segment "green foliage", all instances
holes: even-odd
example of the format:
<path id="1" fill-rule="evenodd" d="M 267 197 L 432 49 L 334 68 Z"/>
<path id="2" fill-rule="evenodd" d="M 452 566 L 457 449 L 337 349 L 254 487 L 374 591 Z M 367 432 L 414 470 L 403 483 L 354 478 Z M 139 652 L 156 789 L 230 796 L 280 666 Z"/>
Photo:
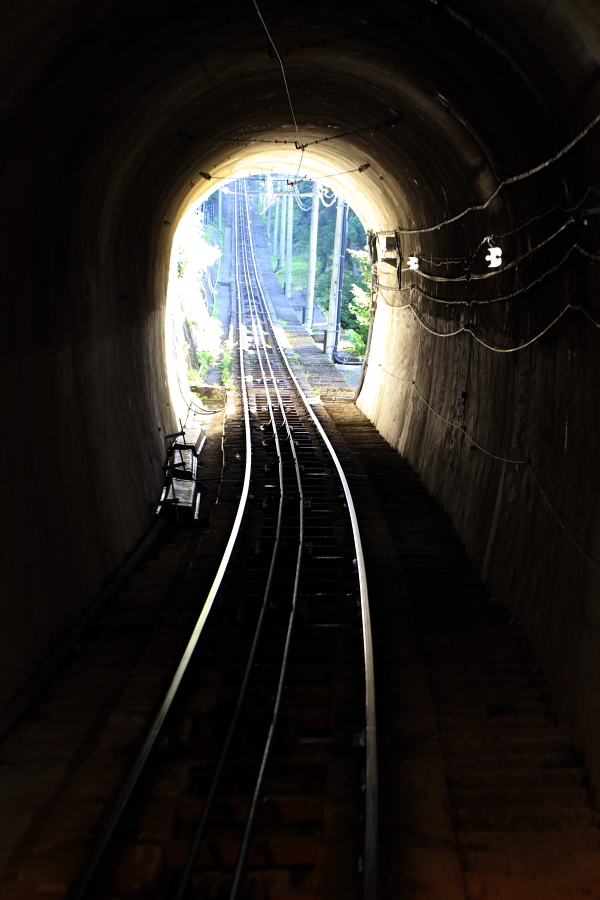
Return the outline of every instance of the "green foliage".
<path id="1" fill-rule="evenodd" d="M 199 375 L 197 371 L 193 369 L 188 369 L 188 374 L 187 372 L 188 380 L 190 386 L 200 385 L 203 384 L 203 379 Z"/>
<path id="2" fill-rule="evenodd" d="M 356 320 L 358 324 L 358 329 L 365 328 L 368 330 L 370 319 L 370 301 L 369 296 L 364 289 L 353 283 L 352 288 L 353 298 L 349 305 L 349 309 Z"/>
<path id="3" fill-rule="evenodd" d="M 371 267 L 368 254 L 365 249 L 366 235 L 362 224 L 351 208 L 348 215 L 347 244 L 342 292 L 341 325 L 357 356 L 363 357 L 369 326 Z M 320 204 L 315 285 L 315 304 L 327 316 L 331 281 L 331 273 L 337 203 L 327 207 Z M 301 202 L 308 207 L 305 211 L 294 202 L 293 217 L 293 247 L 292 288 L 304 293 L 307 281 L 311 210 L 312 200 L 306 196 Z M 298 185 L 299 193 L 308 193 L 313 190 L 313 181 L 306 181 Z M 285 287 L 285 260 L 283 264 L 275 273 L 282 287 Z M 274 267 L 278 257 L 274 253 L 271 258 Z M 272 227 L 274 221 L 272 212 Z"/>
<path id="4" fill-rule="evenodd" d="M 368 253 L 366 249 L 353 249 L 349 248 L 347 252 L 354 259 L 359 271 L 361 280 L 366 288 L 370 287 L 371 279 L 371 264 Z"/>
<path id="5" fill-rule="evenodd" d="M 222 251 L 224 244 L 225 220 L 225 209 L 223 203 L 223 220 L 221 229 L 218 226 L 218 188 L 209 197 L 204 200 L 205 207 L 211 203 L 213 206 L 213 221 L 204 226 L 209 243 L 217 245 Z"/>
<path id="6" fill-rule="evenodd" d="M 352 284 L 352 291 L 353 297 L 348 306 L 348 312 L 356 322 L 356 326 L 345 329 L 345 335 L 347 339 L 352 345 L 355 355 L 360 359 L 364 358 L 365 353 L 370 321 L 370 298 L 366 291 L 357 284 Z"/>
<path id="7" fill-rule="evenodd" d="M 351 344 L 353 355 L 359 359 L 363 359 L 366 351 L 366 341 L 360 333 L 352 329 L 347 329 L 344 334 L 347 342 Z"/>
<path id="8" fill-rule="evenodd" d="M 292 260 L 292 290 L 297 290 L 303 293 L 306 291 L 308 263 L 308 257 L 294 253 Z M 282 288 L 285 289 L 286 279 L 286 269 L 284 263 L 283 267 L 274 272 Z"/>
<path id="9" fill-rule="evenodd" d="M 356 308 L 352 305 L 355 298 L 353 288 L 355 284 L 364 291 L 369 291 L 371 280 L 371 265 L 365 248 L 366 236 L 362 223 L 350 208 L 348 219 L 347 243 L 342 294 L 341 324 L 344 329 L 360 330 L 361 323 L 358 318 Z M 336 203 L 329 207 L 320 206 L 315 286 L 315 303 L 326 314 L 328 309 L 331 280 L 331 271 L 336 215 Z M 302 211 L 296 203 L 294 210 L 294 255 L 307 269 L 310 232 L 310 210 Z M 312 190 L 312 182 L 306 182 L 299 185 L 299 192 Z M 293 270 L 294 276 L 293 281 L 295 286 L 300 277 L 300 266 Z M 309 198 L 304 198 L 305 205 L 310 205 Z"/>
<path id="10" fill-rule="evenodd" d="M 207 350 L 197 350 L 197 359 L 199 367 L 199 379 L 203 382 L 210 367 L 215 362 L 215 358 L 211 352 Z"/>
<path id="11" fill-rule="evenodd" d="M 234 385 L 231 378 L 231 361 L 232 357 L 231 350 L 224 346 L 220 363 L 221 377 L 221 382 L 228 390 Z"/>

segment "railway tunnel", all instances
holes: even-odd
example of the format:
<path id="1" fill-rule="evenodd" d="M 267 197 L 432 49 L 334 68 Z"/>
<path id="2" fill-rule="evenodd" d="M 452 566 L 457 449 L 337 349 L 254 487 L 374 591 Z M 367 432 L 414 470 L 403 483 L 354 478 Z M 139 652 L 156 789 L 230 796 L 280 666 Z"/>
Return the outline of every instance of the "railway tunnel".
<path id="1" fill-rule="evenodd" d="M 222 10 L 182 2 L 5 5 L 1 55 L 3 71 L 2 223 L 4 320 L 2 389 L 5 429 L 1 708 L 8 709 L 150 525 L 149 504 L 160 492 L 165 433 L 176 431 L 180 400 L 169 385 L 164 339 L 164 310 L 172 235 L 183 212 L 223 180 L 245 173 L 290 170 L 337 185 L 368 228 L 377 269 L 369 354 L 357 403 L 392 447 L 405 457 L 449 515 L 481 578 L 526 636 L 544 670 L 556 703 L 597 783 L 600 772 L 598 585 L 600 557 L 597 517 L 598 241 L 598 140 L 600 21 L 597 5 L 587 0 L 493 4 L 425 2 L 304 4 L 292 10 L 266 1 L 261 7 L 235 1 Z M 500 247 L 502 265 L 492 270 L 484 257 Z"/>

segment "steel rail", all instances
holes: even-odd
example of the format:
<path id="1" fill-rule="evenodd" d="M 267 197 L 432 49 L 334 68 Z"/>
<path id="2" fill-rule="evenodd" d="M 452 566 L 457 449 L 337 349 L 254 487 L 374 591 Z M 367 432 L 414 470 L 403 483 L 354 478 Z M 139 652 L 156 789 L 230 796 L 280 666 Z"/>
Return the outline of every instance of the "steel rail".
<path id="1" fill-rule="evenodd" d="M 259 318 L 255 295 L 260 285 L 250 238 L 247 242 L 252 252 L 248 253 L 248 247 L 244 247 L 244 262 L 247 273 L 248 287 L 253 279 L 256 287 L 248 291 L 249 307 L 258 359 L 264 376 L 264 369 L 261 357 L 258 352 L 259 344 L 257 338 L 260 331 L 260 343 L 271 377 L 271 382 L 276 394 L 283 421 L 287 432 L 294 463 L 298 493 L 299 518 L 298 541 L 291 606 L 281 667 L 272 718 L 251 803 L 250 809 L 236 863 L 229 900 L 237 900 L 254 825 L 263 788 L 269 758 L 280 713 L 291 648 L 291 643 L 298 605 L 298 600 L 304 543 L 304 493 L 300 465 L 292 432 L 264 339 L 264 330 Z M 246 233 L 250 236 L 250 225 L 248 215 L 247 195 L 244 193 L 243 207 L 246 219 Z M 266 395 L 269 396 L 266 378 L 262 377 Z"/>
<path id="2" fill-rule="evenodd" d="M 376 900 L 378 891 L 378 777 L 374 662 L 371 620 L 365 562 L 357 516 L 350 488 L 341 463 L 325 431 L 298 382 L 279 340 L 260 280 L 257 275 L 257 284 L 273 336 L 288 372 L 333 461 L 342 485 L 352 527 L 360 592 L 366 691 L 365 702 L 366 724 L 366 788 L 364 878 L 364 900 Z M 248 219 L 248 233 L 252 259 L 256 268 L 251 228 Z"/>
<path id="3" fill-rule="evenodd" d="M 249 494 L 252 459 L 251 429 L 244 357 L 240 329 L 239 352 L 240 377 L 245 429 L 245 464 L 243 485 L 233 526 L 220 564 L 192 633 L 164 699 L 138 754 L 129 775 L 117 797 L 109 817 L 68 894 L 69 900 L 85 900 L 102 863 L 109 846 L 141 777 L 149 757 L 156 744 L 197 645 L 221 585 L 238 537 Z"/>
<path id="4" fill-rule="evenodd" d="M 283 461 L 276 420 L 270 393 L 265 390 L 270 420 L 272 425 L 278 462 L 279 498 L 275 537 L 261 608 L 235 709 L 217 765 L 211 781 L 199 823 L 194 833 L 183 870 L 178 882 L 174 900 L 183 900 L 187 893 L 195 862 L 205 831 L 231 745 L 241 714 L 269 602 L 281 538 L 283 507 L 285 496 L 283 473 Z M 243 324 L 242 305 L 242 277 L 246 285 L 246 293 L 249 293 L 250 284 L 245 271 L 240 278 L 240 244 L 237 201 L 235 205 L 234 234 L 236 253 L 235 275 L 238 317 L 238 326 L 241 348 L 241 332 Z M 258 356 L 259 362 L 265 385 L 266 379 L 262 359 Z M 253 321 L 254 341 L 256 347 L 258 343 L 255 324 Z"/>
<path id="5" fill-rule="evenodd" d="M 305 514 L 299 462 L 293 438 L 293 434 L 265 343 L 263 326 L 260 320 L 254 291 L 258 294 L 275 343 L 299 398 L 313 422 L 338 472 L 352 524 L 360 591 L 365 663 L 366 703 L 366 811 L 364 865 L 364 900 L 375 900 L 377 892 L 377 775 L 373 659 L 366 575 L 357 519 L 349 487 L 339 460 L 323 428 L 298 382 L 280 343 L 264 294 L 256 265 L 246 196 L 244 202 L 246 223 L 243 258 L 248 290 L 248 304 L 253 313 L 252 328 L 279 459 L 280 479 L 280 497 L 279 520 L 282 508 L 283 474 L 278 431 L 268 381 L 258 349 L 261 342 L 282 417 L 285 423 L 294 459 L 298 486 L 301 523 Z M 218 570 L 193 631 L 164 700 L 106 823 L 87 860 L 69 892 L 69 900 L 84 900 L 89 894 L 116 830 L 120 823 L 159 736 L 199 640 L 220 587 L 238 537 L 249 493 L 252 461 L 251 429 L 245 357 L 247 333 L 243 326 L 241 291 L 238 291 L 239 359 L 245 430 L 246 455 L 243 486 L 233 527 Z M 300 535 L 291 610 L 274 714 L 257 781 L 251 810 L 238 858 L 230 900 L 234 900 L 241 881 L 256 809 L 261 790 L 282 696 L 298 593 L 304 539 Z M 201 833 L 194 853 L 190 852 L 186 862 L 187 880 L 183 882 L 177 897 L 184 897 L 202 837 Z M 236 724 L 234 721 L 230 727 L 229 744 Z M 208 819 L 209 807 L 208 801 L 204 808 Z M 269 604 L 263 601 L 263 611 Z M 272 557 L 271 575 L 274 568 Z"/>

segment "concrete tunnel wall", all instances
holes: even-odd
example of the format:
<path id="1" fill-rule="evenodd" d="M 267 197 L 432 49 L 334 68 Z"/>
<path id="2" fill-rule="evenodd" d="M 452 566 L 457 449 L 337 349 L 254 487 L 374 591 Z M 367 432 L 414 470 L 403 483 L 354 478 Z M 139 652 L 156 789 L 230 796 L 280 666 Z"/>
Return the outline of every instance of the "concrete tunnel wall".
<path id="1" fill-rule="evenodd" d="M 2 379 L 5 463 L 0 708 L 7 706 L 150 525 L 149 503 L 159 494 L 165 431 L 174 428 L 176 396 L 167 387 L 163 316 L 172 233 L 183 210 L 217 183 L 212 178 L 298 165 L 298 150 L 250 141 L 296 139 L 277 61 L 251 3 L 232 2 L 224 11 L 181 0 L 173 3 L 39 0 L 29 4 L 4 4 L 0 59 L 4 75 L 2 105 Z M 576 221 L 513 268 L 489 280 L 450 285 L 409 276 L 435 299 L 409 294 L 424 325 L 408 310 L 391 309 L 408 301 L 392 290 L 396 273 L 378 262 L 379 291 L 367 372 L 359 404 L 389 441 L 407 456 L 445 508 L 491 590 L 526 632 L 549 677 L 562 715 L 567 719 L 597 778 L 600 773 L 600 660 L 598 574 L 552 516 L 527 466 L 504 463 L 475 448 L 471 439 L 497 456 L 532 461 L 533 470 L 564 525 L 588 557 L 600 564 L 598 517 L 597 398 L 600 334 L 581 312 L 570 311 L 543 337 L 518 353 L 492 352 L 474 340 L 471 330 L 499 350 L 525 343 L 544 329 L 569 303 L 582 305 L 599 320 L 598 266 L 571 246 L 598 251 L 598 216 Z M 590 0 L 483 4 L 459 0 L 452 6 L 420 0 L 378 4 L 373 11 L 355 2 L 304 4 L 299 12 L 265 0 L 260 6 L 284 61 L 302 139 L 337 138 L 306 148 L 302 170 L 321 179 L 370 163 L 369 169 L 330 179 L 373 231 L 429 227 L 487 199 L 501 181 L 553 157 L 599 113 L 600 13 Z M 402 256 L 465 259 L 487 235 L 498 235 L 507 264 L 542 242 L 570 217 L 565 208 L 597 206 L 596 181 L 600 129 L 594 129 L 570 151 L 540 172 L 504 188 L 490 206 L 434 231 L 399 235 Z M 458 301 L 491 300 L 537 283 L 507 302 L 462 305 Z M 470 329 L 447 339 L 429 333 L 455 331 L 467 323 Z M 486 271 L 480 250 L 472 271 Z M 461 274 L 457 266 L 434 271 Z"/>

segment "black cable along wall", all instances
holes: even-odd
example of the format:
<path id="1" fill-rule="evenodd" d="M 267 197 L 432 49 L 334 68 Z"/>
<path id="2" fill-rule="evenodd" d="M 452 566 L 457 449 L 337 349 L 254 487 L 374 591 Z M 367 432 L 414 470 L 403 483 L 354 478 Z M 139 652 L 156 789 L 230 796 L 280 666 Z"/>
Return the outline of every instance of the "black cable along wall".
<path id="1" fill-rule="evenodd" d="M 600 242 L 597 197 L 600 192 L 594 155 L 598 153 L 600 116 L 595 115 L 556 151 L 518 175 L 501 178 L 487 197 L 435 222 L 402 223 L 372 235 L 372 249 L 385 238 L 395 238 L 398 267 L 396 274 L 376 259 L 372 295 L 376 310 L 368 374 L 358 402 L 394 447 L 406 456 L 453 518 L 454 525 L 495 596 L 527 634 L 551 681 L 561 715 L 570 723 L 598 779 L 598 713 L 594 698 L 600 688 L 597 597 L 600 586 L 600 546 L 596 497 L 600 484 L 594 460 L 599 436 L 597 384 L 600 343 L 600 305 L 598 301 Z M 502 267 L 486 269 L 484 247 L 501 247 Z M 405 265 L 409 255 L 418 258 L 418 270 Z"/>

